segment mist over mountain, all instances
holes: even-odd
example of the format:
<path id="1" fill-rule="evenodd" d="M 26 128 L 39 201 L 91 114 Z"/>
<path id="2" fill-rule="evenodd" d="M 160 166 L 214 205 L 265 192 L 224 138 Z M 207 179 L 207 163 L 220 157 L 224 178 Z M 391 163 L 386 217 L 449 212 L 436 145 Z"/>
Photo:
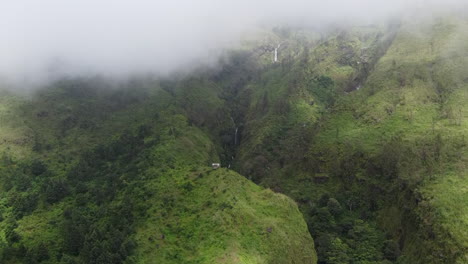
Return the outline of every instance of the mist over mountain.
<path id="1" fill-rule="evenodd" d="M 185 0 L 169 1 L 110 1 L 21 0 L 2 3 L 0 11 L 0 207 L 0 264 L 135 264 L 140 263 L 193 264 L 468 264 L 468 13 L 466 1 L 417 0 L 246 1 Z"/>
<path id="2" fill-rule="evenodd" d="M 201 65 L 212 65 L 224 50 L 238 46 L 243 38 L 260 28 L 268 28 L 287 25 L 325 28 L 330 25 L 362 24 L 379 22 L 408 13 L 416 15 L 440 10 L 441 3 L 446 8 L 455 6 L 460 7 L 464 1 L 412 1 L 358 0 L 306 1 L 302 0 L 284 1 L 245 1 L 219 1 L 213 0 L 191 1 L 187 0 L 167 1 L 147 1 L 143 0 L 129 1 L 94 1 L 90 0 L 76 1 L 44 0 L 46 1 L 18 1 L 3 3 L 0 13 L 0 33 L 2 37 L 0 48 L 0 79 L 4 82 L 13 82 L 19 87 L 33 86 L 48 80 L 69 76 L 100 74 L 115 78 L 121 78 L 134 74 L 167 74 L 175 71 L 191 69 Z"/>

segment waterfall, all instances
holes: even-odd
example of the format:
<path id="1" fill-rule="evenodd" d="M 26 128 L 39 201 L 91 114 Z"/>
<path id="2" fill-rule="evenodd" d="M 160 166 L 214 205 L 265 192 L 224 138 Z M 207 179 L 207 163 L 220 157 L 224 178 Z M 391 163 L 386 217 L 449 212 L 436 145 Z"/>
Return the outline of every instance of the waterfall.
<path id="1" fill-rule="evenodd" d="M 275 47 L 274 54 L 274 62 L 277 62 L 278 60 L 278 49 L 279 49 L 281 45 L 280 43 L 277 47 L 276 49 Z"/>
<path id="2" fill-rule="evenodd" d="M 234 144 L 236 147 L 237 143 L 237 139 L 238 131 L 238 127 L 236 127 L 235 132 Z"/>

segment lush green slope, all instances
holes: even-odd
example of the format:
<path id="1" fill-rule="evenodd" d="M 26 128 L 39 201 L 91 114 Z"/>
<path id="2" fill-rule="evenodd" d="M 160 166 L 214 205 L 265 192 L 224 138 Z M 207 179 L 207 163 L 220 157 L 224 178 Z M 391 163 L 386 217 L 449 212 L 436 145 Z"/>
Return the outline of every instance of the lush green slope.
<path id="1" fill-rule="evenodd" d="M 344 144 L 348 150 L 340 150 L 339 153 L 353 152 L 358 153 L 371 161 L 354 161 L 353 170 L 362 175 L 364 181 L 371 181 L 380 175 L 390 184 L 384 189 L 388 196 L 389 204 L 381 207 L 382 213 L 377 213 L 380 223 L 398 238 L 403 248 L 403 261 L 410 263 L 420 262 L 429 263 L 466 263 L 467 241 L 468 237 L 464 231 L 467 226 L 465 209 L 467 195 L 462 186 L 467 172 L 465 167 L 467 150 L 464 138 L 467 133 L 465 117 L 468 86 L 465 81 L 468 50 L 466 46 L 466 22 L 455 19 L 440 19 L 427 24 L 404 22 L 393 44 L 369 77 L 368 81 L 364 88 L 340 102 L 340 108 L 330 116 L 321 132 L 317 136 L 318 146 L 328 149 Z M 395 206 L 399 206 L 400 219 L 394 215 Z M 407 222 L 414 217 L 416 221 L 412 225 Z M 395 205 L 394 200 L 398 200 L 400 204 Z M 368 162 L 374 163 L 369 167 Z"/>
<path id="2" fill-rule="evenodd" d="M 385 25 L 339 28 L 319 33 L 311 29 L 277 28 L 254 39 L 237 51 L 228 52 L 216 67 L 201 69 L 189 75 L 156 80 L 136 79 L 116 87 L 99 78 L 61 81 L 29 98 L 7 94 L 0 97 L 0 150 L 4 153 L 0 169 L 1 255 L 9 263 L 42 261 L 46 263 L 120 263 L 314 263 L 316 258 L 312 241 L 294 203 L 289 198 L 258 187 L 235 172 L 225 169 L 213 171 L 206 166 L 218 161 L 262 186 L 287 195 L 297 202 L 315 242 L 319 263 L 466 263 L 468 248 L 467 137 L 468 95 L 468 22 L 464 18 L 446 16 L 420 20 L 408 19 Z M 278 62 L 272 62 L 272 49 L 282 42 Z"/>
<path id="3" fill-rule="evenodd" d="M 2 146 L 0 213 L 0 257 L 4 263 L 168 263 L 315 263 L 316 259 L 313 243 L 304 221 L 294 202 L 286 197 L 261 188 L 237 174 L 224 169 L 213 171 L 206 166 L 219 160 L 217 149 L 208 135 L 198 128 L 189 124 L 186 111 L 178 106 L 177 100 L 186 100 L 188 87 L 178 88 L 173 86 L 167 93 L 158 82 L 147 80 L 125 84 L 116 89 L 99 79 L 61 81 L 29 98 L 2 94 Z M 198 101 L 208 97 L 196 93 L 203 85 L 189 80 L 184 83 L 193 89 L 193 96 L 201 96 Z M 206 118 L 203 105 L 192 105 L 191 116 Z"/>
<path id="4" fill-rule="evenodd" d="M 148 183 L 155 191 L 155 195 L 146 201 L 151 204 L 149 217 L 136 231 L 136 241 L 140 246 L 132 258 L 138 263 L 304 263 L 315 263 L 316 259 L 312 246 L 304 247 L 313 243 L 295 203 L 288 198 L 257 186 L 232 171 L 222 169 L 215 171 L 208 170 L 194 171 L 178 171 L 167 177 Z"/>
<path id="5" fill-rule="evenodd" d="M 374 29 L 374 36 L 362 28 L 346 31 L 323 41 L 308 43 L 310 52 L 300 55 L 303 59 L 283 70 L 278 67 L 267 71 L 269 82 L 257 82 L 255 89 L 258 94 L 252 101 L 238 155 L 237 168 L 264 185 L 287 194 L 299 202 L 316 242 L 320 263 L 366 263 L 385 260 L 406 263 L 465 263 L 467 259 L 466 184 L 466 130 L 467 92 L 467 22 L 457 16 L 423 20 L 404 20 L 396 27 Z M 323 91 L 327 91 L 334 98 L 327 106 Z M 259 102 L 267 111 L 258 111 Z"/>

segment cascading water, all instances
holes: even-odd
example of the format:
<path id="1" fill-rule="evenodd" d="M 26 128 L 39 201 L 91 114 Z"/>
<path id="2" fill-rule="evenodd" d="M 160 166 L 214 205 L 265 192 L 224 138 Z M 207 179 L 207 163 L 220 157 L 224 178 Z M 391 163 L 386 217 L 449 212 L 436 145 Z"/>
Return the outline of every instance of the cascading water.
<path id="1" fill-rule="evenodd" d="M 237 137 L 238 134 L 238 127 L 236 127 L 235 132 L 234 143 L 235 147 L 237 144 L 238 135 Z"/>
<path id="2" fill-rule="evenodd" d="M 281 44 L 278 44 L 277 48 L 275 48 L 274 53 L 274 62 L 277 62 L 278 60 L 278 50 L 281 46 Z"/>

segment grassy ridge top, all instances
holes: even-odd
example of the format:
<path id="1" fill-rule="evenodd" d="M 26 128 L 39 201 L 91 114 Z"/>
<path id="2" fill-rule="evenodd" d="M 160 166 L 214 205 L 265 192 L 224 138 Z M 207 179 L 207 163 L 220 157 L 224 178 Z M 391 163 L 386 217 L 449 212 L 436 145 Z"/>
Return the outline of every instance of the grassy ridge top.
<path id="1" fill-rule="evenodd" d="M 149 183 L 156 194 L 146 202 L 151 204 L 148 218 L 136 231 L 136 241 L 140 246 L 133 257 L 137 263 L 152 263 L 157 262 L 170 263 L 316 263 L 316 255 L 310 247 L 312 241 L 295 203 L 287 197 L 261 188 L 234 172 L 224 169 L 214 171 L 203 169 L 190 171 L 174 171 L 172 175 Z"/>

